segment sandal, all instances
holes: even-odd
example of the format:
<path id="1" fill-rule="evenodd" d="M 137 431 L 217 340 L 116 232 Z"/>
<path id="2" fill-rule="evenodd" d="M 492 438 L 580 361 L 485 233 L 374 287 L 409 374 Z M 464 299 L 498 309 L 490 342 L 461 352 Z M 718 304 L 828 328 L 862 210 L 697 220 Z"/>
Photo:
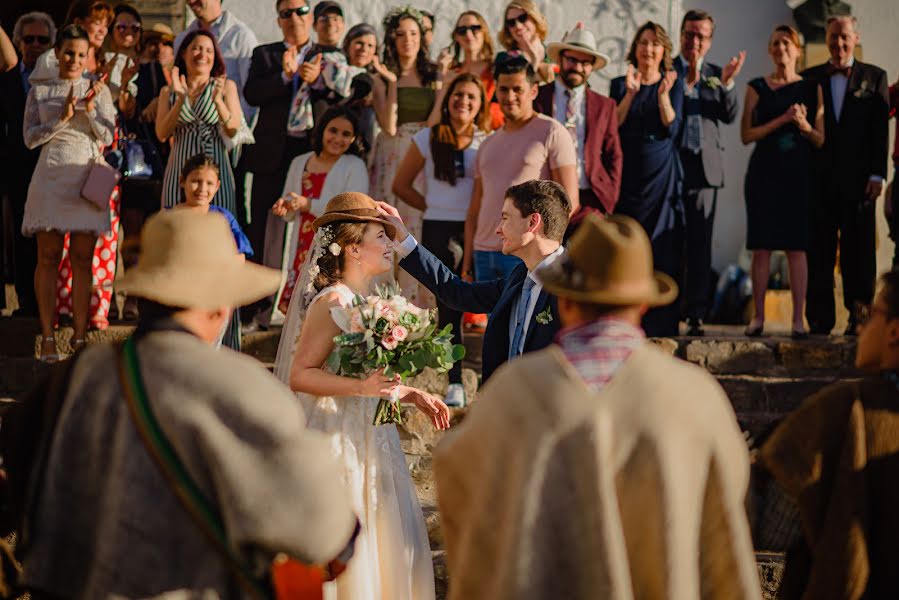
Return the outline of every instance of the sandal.
<path id="1" fill-rule="evenodd" d="M 764 324 L 763 323 L 755 327 L 747 326 L 744 333 L 747 337 L 754 338 L 763 337 Z"/>
<path id="2" fill-rule="evenodd" d="M 71 340 L 71 345 L 73 355 L 88 344 L 85 338 L 77 338 Z"/>
<path id="3" fill-rule="evenodd" d="M 55 336 L 41 336 L 41 353 L 39 357 L 39 361 L 46 364 L 52 364 L 60 361 L 61 357 L 57 350 Z M 44 346 L 52 342 L 53 344 L 53 348 L 54 352 L 44 354 Z"/>

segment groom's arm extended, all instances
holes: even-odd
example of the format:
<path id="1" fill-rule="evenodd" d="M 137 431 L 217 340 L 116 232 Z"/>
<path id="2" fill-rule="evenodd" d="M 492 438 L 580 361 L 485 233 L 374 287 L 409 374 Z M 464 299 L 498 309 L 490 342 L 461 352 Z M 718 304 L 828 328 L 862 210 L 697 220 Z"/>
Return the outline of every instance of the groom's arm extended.
<path id="1" fill-rule="evenodd" d="M 399 264 L 402 268 L 430 290 L 444 304 L 458 311 L 476 313 L 488 313 L 492 311 L 499 299 L 505 286 L 503 279 L 479 283 L 469 283 L 464 281 L 439 259 L 415 240 L 413 236 L 409 235 L 395 246 L 395 251 L 402 259 Z"/>

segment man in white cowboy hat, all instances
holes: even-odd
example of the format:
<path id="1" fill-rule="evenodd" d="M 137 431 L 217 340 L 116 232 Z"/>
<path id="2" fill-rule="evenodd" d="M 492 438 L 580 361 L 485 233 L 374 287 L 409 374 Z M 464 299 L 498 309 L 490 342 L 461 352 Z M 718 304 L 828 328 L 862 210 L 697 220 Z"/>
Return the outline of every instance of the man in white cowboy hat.
<path id="1" fill-rule="evenodd" d="M 666 275 L 653 271 L 650 241 L 639 223 L 629 217 L 588 215 L 572 237 L 567 253 L 536 273 L 547 290 L 556 295 L 562 328 L 555 344 L 500 367 L 463 423 L 447 434 L 434 453 L 434 468 L 451 582 L 449 599 L 634 598 L 760 598 L 760 588 L 744 505 L 749 476 L 748 452 L 725 392 L 707 372 L 671 356 L 647 341 L 639 325 L 647 308 L 672 302 L 677 296 L 676 284 Z"/>
<path id="2" fill-rule="evenodd" d="M 578 22 L 573 30 L 564 35 L 562 42 L 549 43 L 548 56 L 560 66 L 555 82 L 539 89 L 536 105 L 541 113 L 554 118 L 566 127 L 576 145 L 579 194 L 582 208 L 572 219 L 570 232 L 587 212 L 596 211 L 611 215 L 617 202 L 620 189 L 623 160 L 616 115 L 616 102 L 590 89 L 588 81 L 592 73 L 605 67 L 609 60 L 607 56 L 597 51 L 593 34 L 585 29 L 582 22 Z"/>
<path id="3" fill-rule="evenodd" d="M 130 410 L 141 386 L 116 366 L 124 351 L 111 343 L 89 347 L 59 367 L 69 371 L 56 401 L 41 399 L 45 406 L 56 406 L 55 423 L 42 450 L 44 469 L 29 469 L 31 496 L 26 511 L 29 524 L 23 559 L 26 585 L 41 597 L 67 598 L 152 597 L 178 589 L 188 597 L 237 597 L 239 588 L 233 565 L 218 552 L 225 544 L 253 570 L 269 563 L 281 551 L 308 563 L 325 564 L 349 548 L 357 524 L 325 439 L 308 429 L 295 396 L 253 358 L 212 347 L 232 308 L 274 292 L 280 281 L 279 273 L 242 260 L 224 217 L 169 210 L 150 218 L 143 229 L 140 260 L 122 282 L 122 288 L 142 300 L 139 325 L 127 348 L 133 348 L 147 406 L 184 469 L 219 520 L 227 541 L 218 548 L 175 491 Z"/>

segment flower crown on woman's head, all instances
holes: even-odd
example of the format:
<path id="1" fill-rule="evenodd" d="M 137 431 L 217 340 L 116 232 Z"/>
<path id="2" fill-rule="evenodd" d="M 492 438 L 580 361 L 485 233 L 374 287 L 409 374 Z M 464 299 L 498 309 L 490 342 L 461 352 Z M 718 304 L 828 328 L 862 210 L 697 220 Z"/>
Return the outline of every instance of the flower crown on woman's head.
<path id="1" fill-rule="evenodd" d="M 423 15 L 420 10 L 410 5 L 407 5 L 393 8 L 385 15 L 382 24 L 386 31 L 394 21 L 398 23 L 403 18 L 414 18 L 421 28 L 423 21 Z"/>

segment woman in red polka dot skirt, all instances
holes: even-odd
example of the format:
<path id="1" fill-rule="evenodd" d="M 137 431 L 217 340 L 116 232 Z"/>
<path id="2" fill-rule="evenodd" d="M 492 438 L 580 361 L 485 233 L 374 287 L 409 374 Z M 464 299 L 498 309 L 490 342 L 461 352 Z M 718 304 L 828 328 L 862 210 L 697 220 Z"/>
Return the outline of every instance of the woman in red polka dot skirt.
<path id="1" fill-rule="evenodd" d="M 110 307 L 113 300 L 113 284 L 116 272 L 119 222 L 119 201 L 120 189 L 117 185 L 110 198 L 110 208 L 111 230 L 98 238 L 93 258 L 92 269 L 92 285 L 90 301 L 89 322 L 89 329 L 103 330 L 109 326 L 108 316 Z M 72 275 L 69 257 L 69 236 L 67 235 L 64 243 L 63 258 L 60 264 L 57 282 L 57 315 L 72 315 Z"/>

